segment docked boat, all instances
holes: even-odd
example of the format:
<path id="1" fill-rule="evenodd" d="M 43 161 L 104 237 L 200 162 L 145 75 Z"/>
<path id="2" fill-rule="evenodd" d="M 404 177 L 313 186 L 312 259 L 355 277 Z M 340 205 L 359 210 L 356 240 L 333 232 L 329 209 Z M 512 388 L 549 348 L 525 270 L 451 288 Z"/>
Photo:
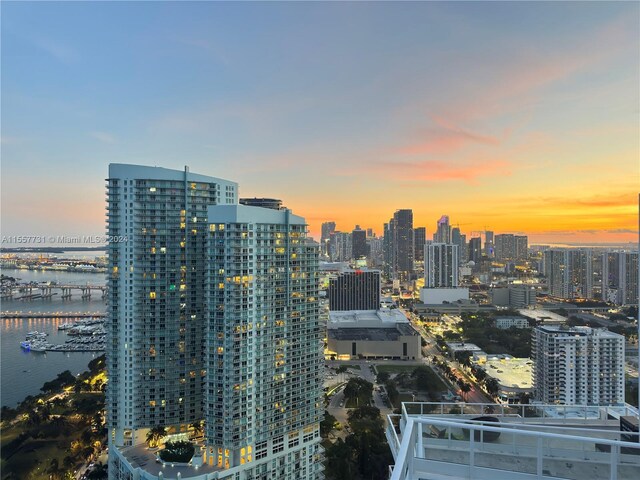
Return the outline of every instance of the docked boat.
<path id="1" fill-rule="evenodd" d="M 21 348 L 25 350 L 29 350 L 31 349 L 31 345 L 29 341 L 21 341 L 20 344 Z"/>

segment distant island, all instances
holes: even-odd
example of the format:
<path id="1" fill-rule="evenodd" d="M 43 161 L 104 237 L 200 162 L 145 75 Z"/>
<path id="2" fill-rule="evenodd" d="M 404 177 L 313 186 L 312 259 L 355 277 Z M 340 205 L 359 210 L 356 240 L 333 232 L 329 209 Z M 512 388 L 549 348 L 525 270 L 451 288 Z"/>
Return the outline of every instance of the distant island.
<path id="1" fill-rule="evenodd" d="M 52 246 L 30 247 L 10 247 L 0 248 L 0 253 L 54 253 L 77 252 L 107 251 L 107 245 L 101 246 L 84 247 L 72 246 Z"/>

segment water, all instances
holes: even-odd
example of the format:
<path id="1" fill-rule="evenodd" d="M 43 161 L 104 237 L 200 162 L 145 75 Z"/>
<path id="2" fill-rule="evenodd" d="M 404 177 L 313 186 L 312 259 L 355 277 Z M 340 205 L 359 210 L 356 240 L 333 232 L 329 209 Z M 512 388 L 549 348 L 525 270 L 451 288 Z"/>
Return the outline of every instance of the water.
<path id="1" fill-rule="evenodd" d="M 55 378 L 61 371 L 70 370 L 74 375 L 86 371 L 88 363 L 101 353 L 59 352 L 40 353 L 36 352 L 24 352 L 19 345 L 28 332 L 36 330 L 49 333 L 47 340 L 51 343 L 63 343 L 68 338 L 65 332 L 56 330 L 59 325 L 74 319 L 54 318 L 55 312 L 94 312 L 105 313 L 106 305 L 99 292 L 94 292 L 91 299 L 80 299 L 81 291 L 73 292 L 72 298 L 62 300 L 59 294 L 48 300 L 38 299 L 29 301 L 13 300 L 3 300 L 1 306 L 2 312 L 13 312 L 17 311 L 39 313 L 52 313 L 52 318 L 2 319 L 0 362 L 1 378 L 0 390 L 1 405 L 14 407 L 28 395 L 37 395 L 44 383 Z M 1 270 L 4 275 L 19 278 L 21 282 L 47 282 L 54 281 L 61 284 L 90 285 L 105 285 L 105 274 L 79 273 L 52 271 L 10 270 Z"/>

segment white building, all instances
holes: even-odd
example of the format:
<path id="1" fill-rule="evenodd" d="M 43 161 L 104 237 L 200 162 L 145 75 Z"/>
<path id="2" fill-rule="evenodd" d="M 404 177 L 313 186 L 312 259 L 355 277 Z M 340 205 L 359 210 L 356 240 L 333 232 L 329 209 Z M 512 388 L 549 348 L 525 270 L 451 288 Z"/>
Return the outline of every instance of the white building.
<path id="1" fill-rule="evenodd" d="M 189 425 L 203 419 L 202 403 L 205 369 L 203 356 L 205 323 L 205 259 L 208 205 L 237 203 L 237 183 L 189 172 L 133 165 L 113 164 L 109 166 L 107 227 L 109 237 L 115 239 L 108 246 L 109 272 L 108 276 L 107 359 L 108 382 L 106 405 L 110 446 L 118 448 L 144 443 L 146 434 L 153 427 L 162 425 L 172 434 L 186 431 Z"/>
<path id="2" fill-rule="evenodd" d="M 458 245 L 427 242 L 424 247 L 425 281 L 425 288 L 453 288 L 458 287 L 459 282 L 458 277 L 459 272 L 458 267 Z"/>
<path id="3" fill-rule="evenodd" d="M 496 317 L 495 324 L 496 328 L 503 329 L 508 329 L 513 327 L 521 329 L 522 328 L 529 328 L 530 326 L 529 322 L 526 318 L 522 317 Z"/>
<path id="4" fill-rule="evenodd" d="M 534 362 L 534 400 L 547 403 L 603 405 L 615 405 L 624 403 L 624 357 L 625 341 L 624 336 L 613 333 L 605 329 L 595 329 L 588 327 L 538 326 L 532 332 L 532 355 Z"/>
<path id="5" fill-rule="evenodd" d="M 389 473 L 389 480 L 561 480 L 630 480 L 640 478 L 640 445 L 637 434 L 629 431 L 637 428 L 638 410 L 630 406 L 608 407 L 569 405 L 516 405 L 437 403 L 403 403 L 401 415 L 388 415 L 386 435 L 394 460 Z"/>
<path id="6" fill-rule="evenodd" d="M 111 480 L 209 479 L 317 479 L 322 477 L 319 425 L 321 414 L 321 336 L 318 320 L 318 245 L 307 240 L 305 220 L 286 211 L 237 204 L 237 184 L 179 170 L 111 164 L 108 185 L 108 229 L 110 237 L 127 239 L 109 244 L 110 269 L 107 365 L 108 373 L 107 413 L 109 432 L 109 475 Z M 204 421 L 205 435 L 189 465 L 161 464 L 145 443 L 146 435 L 152 427 L 165 427 L 169 440 L 189 438 L 192 423 Z"/>

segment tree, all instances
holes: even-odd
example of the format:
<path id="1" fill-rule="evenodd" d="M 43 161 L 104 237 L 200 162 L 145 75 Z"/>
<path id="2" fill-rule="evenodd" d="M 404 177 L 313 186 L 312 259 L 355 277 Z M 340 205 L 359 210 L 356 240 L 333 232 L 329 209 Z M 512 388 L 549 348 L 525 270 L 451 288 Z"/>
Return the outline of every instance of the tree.
<path id="1" fill-rule="evenodd" d="M 348 368 L 348 367 L 344 365 L 340 365 L 336 370 L 336 373 L 340 374 L 343 373 L 347 372 Z"/>
<path id="2" fill-rule="evenodd" d="M 167 432 L 165 428 L 160 426 L 157 426 L 150 429 L 146 436 L 146 441 L 149 447 L 157 447 L 159 441 L 167 435 Z"/>
<path id="3" fill-rule="evenodd" d="M 467 395 L 471 390 L 471 385 L 465 382 L 460 387 L 461 391 L 463 395 L 462 396 L 465 401 L 468 399 Z"/>
<path id="4" fill-rule="evenodd" d="M 326 411 L 325 411 L 324 415 L 324 419 L 320 423 L 320 431 L 322 438 L 326 438 L 333 429 L 336 423 L 337 419 Z"/>
<path id="5" fill-rule="evenodd" d="M 190 425 L 193 430 L 193 436 L 195 437 L 199 437 L 204 431 L 204 426 L 202 422 L 195 422 Z"/>
<path id="6" fill-rule="evenodd" d="M 499 386 L 498 382 L 495 378 L 491 377 L 488 377 L 485 381 L 485 385 L 489 394 L 493 396 L 497 395 L 499 391 Z"/>
<path id="7" fill-rule="evenodd" d="M 377 373 L 376 380 L 379 384 L 380 383 L 384 384 L 386 382 L 390 379 L 390 375 L 389 372 L 385 371 L 380 371 Z"/>

